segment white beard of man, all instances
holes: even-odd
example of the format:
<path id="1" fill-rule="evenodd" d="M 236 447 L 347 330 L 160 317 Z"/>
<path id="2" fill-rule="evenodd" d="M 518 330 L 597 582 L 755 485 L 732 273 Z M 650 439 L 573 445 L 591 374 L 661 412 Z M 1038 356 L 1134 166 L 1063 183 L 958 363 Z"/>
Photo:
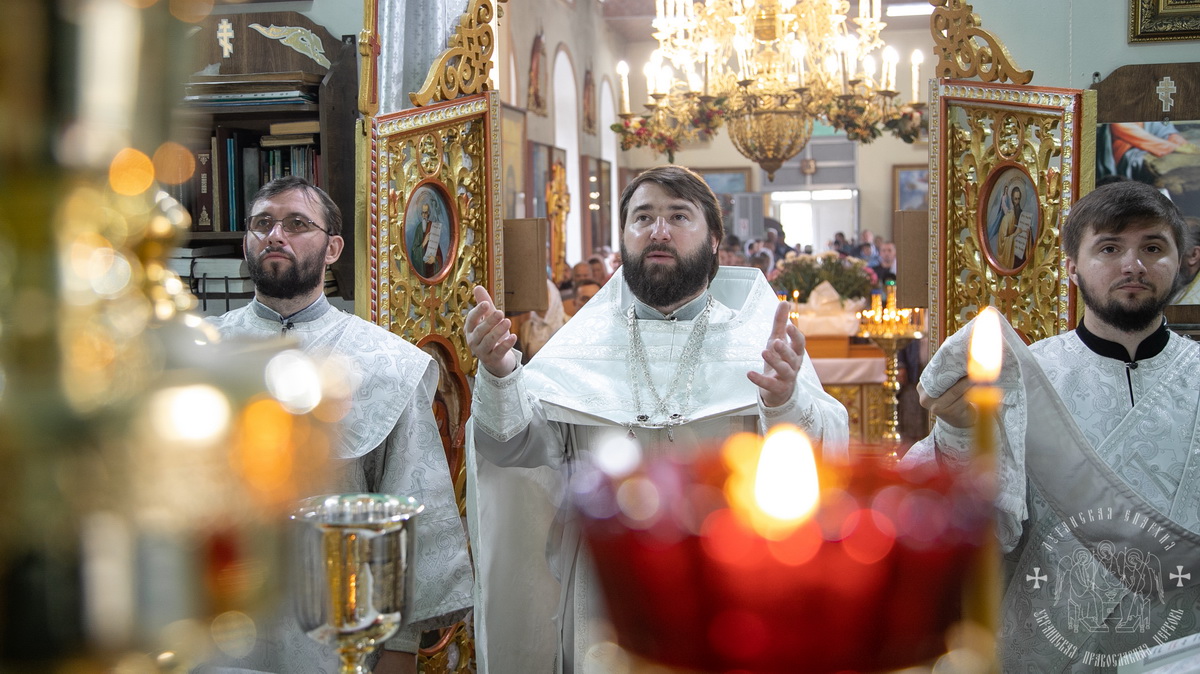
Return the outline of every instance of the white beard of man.
<path id="1" fill-rule="evenodd" d="M 281 299 L 291 299 L 309 292 L 324 283 L 324 249 L 319 249 L 308 259 L 300 260 L 278 247 L 269 246 L 260 251 L 258 255 L 247 259 L 250 276 L 258 292 L 266 296 Z M 271 271 L 264 267 L 261 261 L 262 256 L 270 253 L 281 253 L 290 257 L 292 264 L 277 271 Z"/>
<path id="2" fill-rule="evenodd" d="M 712 251 L 707 240 L 692 255 L 682 255 L 674 247 L 661 243 L 649 243 L 639 256 L 631 255 L 622 241 L 621 254 L 624 263 L 624 277 L 635 297 L 651 307 L 668 307 L 697 294 L 708 285 L 716 253 Z M 673 266 L 656 264 L 646 265 L 645 257 L 652 252 L 666 252 L 674 255 L 677 263 Z"/>
<path id="3" fill-rule="evenodd" d="M 1141 281 L 1151 287 L 1155 294 L 1132 306 L 1125 305 L 1114 299 L 1103 301 L 1092 293 L 1082 276 L 1077 276 L 1077 285 L 1088 312 L 1094 315 L 1101 320 L 1123 332 L 1134 333 L 1147 328 L 1155 321 L 1159 319 L 1179 285 L 1179 279 L 1164 293 L 1157 293 L 1158 289 L 1147 280 Z"/>

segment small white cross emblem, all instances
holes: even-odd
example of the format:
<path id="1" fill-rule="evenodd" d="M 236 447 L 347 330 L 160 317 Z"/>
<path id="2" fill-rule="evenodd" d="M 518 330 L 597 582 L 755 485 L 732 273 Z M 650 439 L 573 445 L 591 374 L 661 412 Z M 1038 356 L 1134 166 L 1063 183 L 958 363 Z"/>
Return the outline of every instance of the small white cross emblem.
<path id="1" fill-rule="evenodd" d="M 232 41 L 235 35 L 231 22 L 227 19 L 223 19 L 219 22 L 217 33 L 218 43 L 222 50 L 222 54 L 223 58 L 228 58 L 232 56 L 233 52 L 233 45 Z"/>
<path id="2" fill-rule="evenodd" d="M 1173 95 L 1177 90 L 1174 81 L 1168 76 L 1163 76 L 1155 90 L 1162 104 L 1162 112 L 1169 112 L 1173 106 Z"/>
<path id="3" fill-rule="evenodd" d="M 1032 575 L 1026 574 L 1026 581 L 1033 581 L 1033 589 L 1040 589 L 1040 582 L 1048 582 L 1048 578 L 1045 574 L 1040 574 L 1040 567 L 1034 567 L 1034 574 Z"/>
<path id="4" fill-rule="evenodd" d="M 1177 580 L 1177 587 L 1183 587 L 1183 582 L 1185 579 L 1190 581 L 1191 577 L 1191 573 L 1183 573 L 1183 566 L 1177 565 L 1178 573 L 1170 573 L 1170 580 Z"/>

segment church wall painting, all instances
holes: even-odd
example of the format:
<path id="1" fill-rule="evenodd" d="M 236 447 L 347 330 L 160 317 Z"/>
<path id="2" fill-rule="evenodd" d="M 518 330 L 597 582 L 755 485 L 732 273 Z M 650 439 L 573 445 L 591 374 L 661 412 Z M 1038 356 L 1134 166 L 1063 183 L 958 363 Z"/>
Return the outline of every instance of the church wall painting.
<path id="1" fill-rule="evenodd" d="M 531 50 L 528 92 L 526 108 L 531 112 L 544 117 L 549 113 L 547 109 L 548 83 L 546 47 L 544 33 L 540 32 L 535 37 Z"/>
<path id="2" fill-rule="evenodd" d="M 1200 217 L 1200 121 L 1159 121 L 1106 123 L 1097 125 L 1096 182 L 1112 176 L 1118 176 L 1147 183 L 1165 192 L 1186 216 Z"/>

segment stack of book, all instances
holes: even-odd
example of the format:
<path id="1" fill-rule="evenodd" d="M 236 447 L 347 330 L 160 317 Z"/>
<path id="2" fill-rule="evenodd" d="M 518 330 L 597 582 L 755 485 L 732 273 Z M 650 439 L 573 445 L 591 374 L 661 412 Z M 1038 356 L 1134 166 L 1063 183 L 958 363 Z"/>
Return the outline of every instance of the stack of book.
<path id="1" fill-rule="evenodd" d="M 218 244 L 199 247 L 181 247 L 174 250 L 172 256 L 167 259 L 167 268 L 175 273 L 183 279 L 185 283 L 190 282 L 195 276 L 195 264 L 203 258 L 232 258 L 241 254 L 241 246 L 234 244 Z M 202 271 L 205 266 L 201 265 Z"/>
<path id="2" fill-rule="evenodd" d="M 222 297 L 237 294 L 252 293 L 254 289 L 253 283 L 249 277 L 248 267 L 243 259 L 207 257 L 194 260 L 192 272 L 192 287 L 199 298 Z"/>
<path id="3" fill-rule="evenodd" d="M 222 107 L 270 105 L 285 103 L 316 103 L 321 75 L 297 71 L 281 73 L 250 73 L 233 76 L 197 75 L 186 85 L 184 100 L 188 105 L 208 107 Z"/>

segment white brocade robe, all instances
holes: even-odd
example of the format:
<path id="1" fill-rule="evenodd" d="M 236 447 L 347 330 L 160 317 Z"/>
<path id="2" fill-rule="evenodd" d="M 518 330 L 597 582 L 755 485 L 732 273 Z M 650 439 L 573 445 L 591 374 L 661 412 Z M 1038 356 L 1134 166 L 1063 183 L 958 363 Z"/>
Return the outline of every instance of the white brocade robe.
<path id="1" fill-rule="evenodd" d="M 1006 393 L 1002 408 L 1001 527 L 1010 537 L 1001 633 L 1003 672 L 1115 671 L 1116 665 L 1139 659 L 1144 649 L 1200 631 L 1200 418 L 1200 344 L 1171 333 L 1164 351 L 1129 368 L 1120 360 L 1099 355 L 1087 347 L 1074 331 L 1042 340 L 1025 349 L 1006 324 L 1006 372 L 1012 355 L 1020 364 L 1019 375 L 1001 377 Z M 937 422 L 934 437 L 939 453 L 957 461 L 969 454 L 970 434 Z M 1019 517 L 1002 503 L 1020 495 L 1027 516 Z M 1005 480 L 1016 458 L 1027 478 L 1019 481 Z M 923 385 L 935 396 L 942 384 L 923 379 Z M 919 461 L 926 445 L 904 462 Z"/>
<path id="2" fill-rule="evenodd" d="M 824 391 L 807 357 L 791 400 L 780 408 L 764 408 L 746 372 L 760 369 L 778 300 L 757 269 L 722 268 L 709 289 L 714 298 L 705 339 L 695 361 L 696 372 L 690 391 L 681 378 L 678 390 L 668 390 L 694 326 L 694 320 L 638 320 L 655 387 L 669 396 L 668 412 L 681 412 L 686 422 L 666 430 L 668 418 L 652 411 L 653 395 L 641 384 L 641 409 L 635 408 L 634 382 L 645 382 L 629 348 L 627 314 L 633 298 L 619 273 L 527 364 L 501 380 L 479 369 L 468 436 L 468 516 L 476 564 L 477 657 L 481 674 L 561 672 L 565 661 L 576 672 L 611 672 L 602 642 L 616 640 L 607 630 L 600 591 L 576 523 L 561 502 L 564 480 L 570 480 L 577 459 L 609 437 L 633 433 L 648 452 L 692 452 L 701 441 L 741 432 L 761 432 L 781 422 L 803 427 L 829 458 L 846 456 L 849 425 L 844 407 Z M 473 448 L 488 460 L 477 462 Z"/>
<path id="3" fill-rule="evenodd" d="M 332 307 L 324 297 L 286 322 L 257 301 L 211 320 L 226 341 L 249 338 L 259 340 L 280 339 L 287 323 L 286 337 L 296 340 L 304 351 L 312 356 L 335 355 L 349 365 L 355 386 L 350 410 L 342 421 L 335 455 L 338 465 L 327 490 L 331 493 L 382 493 L 414 498 L 425 507 L 416 520 L 416 557 L 409 571 L 414 574 L 415 590 L 402 629 L 384 644 L 390 650 L 416 652 L 421 631 L 455 623 L 471 608 L 472 575 L 461 518 L 458 511 L 445 454 L 431 406 L 439 377 L 437 365 L 427 353 L 376 325 Z M 337 673 L 337 652 L 314 641 L 301 632 L 285 608 L 273 634 L 261 635 L 259 647 L 253 655 L 211 671 L 259 671 L 283 674 Z"/>

